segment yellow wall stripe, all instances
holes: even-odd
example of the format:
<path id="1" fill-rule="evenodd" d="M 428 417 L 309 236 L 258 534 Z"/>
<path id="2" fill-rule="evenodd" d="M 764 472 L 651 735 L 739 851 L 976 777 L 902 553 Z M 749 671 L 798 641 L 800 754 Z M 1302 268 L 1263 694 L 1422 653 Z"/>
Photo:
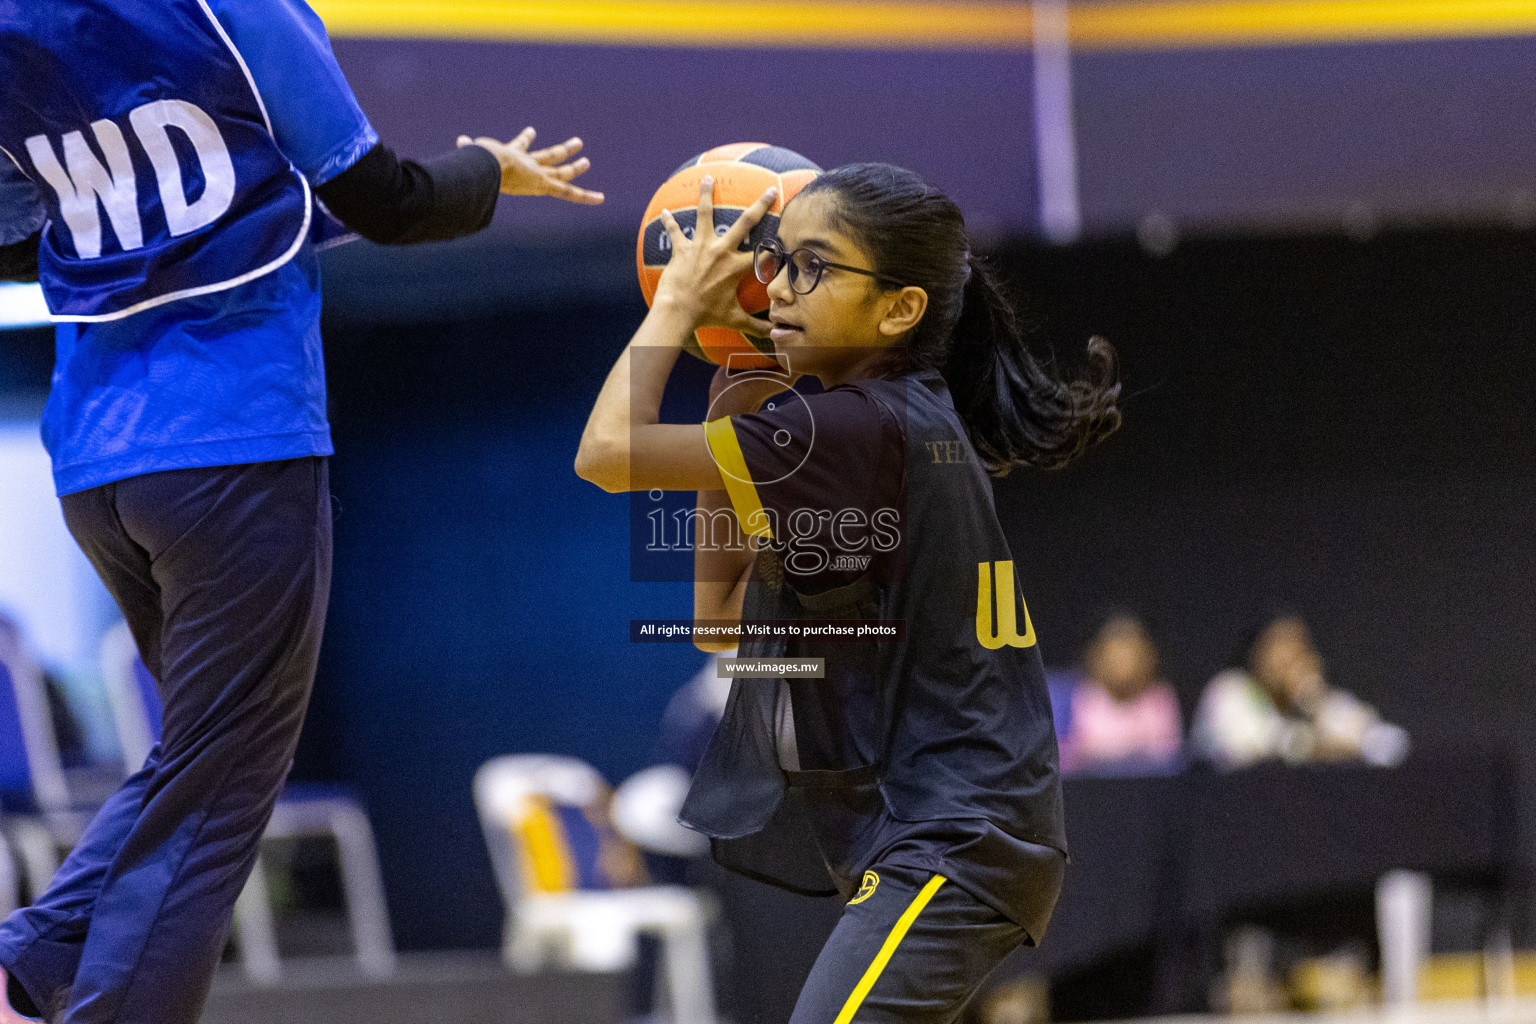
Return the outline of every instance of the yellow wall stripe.
<path id="1" fill-rule="evenodd" d="M 773 536 L 768 517 L 764 510 L 744 458 L 730 418 L 726 416 L 704 423 L 705 438 L 722 477 L 726 490 L 745 533 L 771 540 Z"/>
<path id="2" fill-rule="evenodd" d="M 1023 49 L 1032 37 L 1028 2 L 935 2 L 931 0 L 435 0 L 311 0 L 336 36 L 432 38 L 703 47 L 828 47 L 882 49 Z M 1536 35 L 1536 0 L 1080 0 L 1070 8 L 1073 45 L 1085 51 L 1370 42 Z"/>
<path id="3" fill-rule="evenodd" d="M 1023 47 L 1030 40 L 1028 7 L 1001 3 L 855 2 L 848 0 L 738 0 L 734 3 L 705 0 L 526 0 L 311 0 L 334 36 L 488 39 L 543 42 L 722 47 L 826 47 L 886 49 L 921 48 L 954 49 Z"/>
<path id="4" fill-rule="evenodd" d="M 1536 34 L 1536 2 L 1529 0 L 1233 0 L 1206 2 L 1076 3 L 1071 14 L 1073 45 L 1087 50 L 1378 42 Z"/>
<path id="5" fill-rule="evenodd" d="M 944 876 L 935 874 L 902 915 L 888 936 L 874 960 L 857 985 L 835 1020 L 834 1024 L 849 1024 L 920 912 L 946 880 Z"/>

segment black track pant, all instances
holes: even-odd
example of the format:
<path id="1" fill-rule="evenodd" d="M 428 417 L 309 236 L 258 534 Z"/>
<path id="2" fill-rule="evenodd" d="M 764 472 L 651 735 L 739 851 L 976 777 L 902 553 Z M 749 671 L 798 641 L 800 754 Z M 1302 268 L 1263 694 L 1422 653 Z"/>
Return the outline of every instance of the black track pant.
<path id="1" fill-rule="evenodd" d="M 988 974 L 1012 951 L 1027 940 L 1023 928 L 940 875 L 901 866 L 877 865 L 871 870 L 877 880 L 872 889 L 866 874 L 864 887 L 847 907 L 815 963 L 791 1016 L 791 1024 L 945 1024 L 954 1020 Z"/>
<path id="2" fill-rule="evenodd" d="M 122 610 L 163 701 L 164 733 L 145 763 L 104 806 L 40 899 L 0 924 L 0 960 L 38 1006 L 72 1024 L 196 1024 L 228 933 L 234 903 L 250 873 L 259 841 L 291 764 L 314 678 L 329 591 L 332 548 L 327 461 L 314 458 L 151 473 L 63 497 L 66 522 Z"/>

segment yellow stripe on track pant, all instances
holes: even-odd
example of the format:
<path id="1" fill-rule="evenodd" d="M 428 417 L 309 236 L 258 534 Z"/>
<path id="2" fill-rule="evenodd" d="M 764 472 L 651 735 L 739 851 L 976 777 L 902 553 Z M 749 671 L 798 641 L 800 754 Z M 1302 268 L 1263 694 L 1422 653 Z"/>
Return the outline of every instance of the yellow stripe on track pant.
<path id="1" fill-rule="evenodd" d="M 935 874 L 913 900 L 893 927 L 875 958 L 843 1006 L 833 1024 L 850 1024 L 855 1015 L 917 917 L 947 879 L 943 876 Z"/>

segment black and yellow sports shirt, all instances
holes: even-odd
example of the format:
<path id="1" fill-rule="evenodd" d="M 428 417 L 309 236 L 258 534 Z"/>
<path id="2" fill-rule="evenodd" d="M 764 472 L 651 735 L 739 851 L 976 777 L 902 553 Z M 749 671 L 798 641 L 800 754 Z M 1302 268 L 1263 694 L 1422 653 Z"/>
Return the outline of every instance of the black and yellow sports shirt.
<path id="1" fill-rule="evenodd" d="M 716 859 L 729 868 L 798 891 L 852 896 L 864 871 L 880 862 L 938 871 L 1021 925 L 1036 942 L 1042 937 L 1063 879 L 1066 849 L 1055 737 L 1038 643 L 994 506 L 991 478 L 980 464 L 940 374 L 924 371 L 859 380 L 805 398 L 789 392 L 758 412 L 709 421 L 705 432 L 740 523 L 763 542 L 748 584 L 742 621 L 844 618 L 902 620 L 904 637 L 839 643 L 816 638 L 742 638 L 741 658 L 824 657 L 825 679 L 737 678 L 680 816 L 684 823 L 712 837 Z"/>

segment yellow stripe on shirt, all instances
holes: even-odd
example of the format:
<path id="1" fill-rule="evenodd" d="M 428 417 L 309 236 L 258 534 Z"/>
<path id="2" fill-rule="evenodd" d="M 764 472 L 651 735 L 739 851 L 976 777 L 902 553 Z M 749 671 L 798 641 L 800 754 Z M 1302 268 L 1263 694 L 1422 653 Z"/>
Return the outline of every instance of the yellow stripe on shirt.
<path id="1" fill-rule="evenodd" d="M 861 1005 L 919 914 L 946 880 L 944 876 L 935 874 L 902 915 L 888 936 L 874 960 L 844 1005 L 833 1024 L 850 1024 Z"/>
<path id="2" fill-rule="evenodd" d="M 768 517 L 760 500 L 729 416 L 703 423 L 706 441 L 722 477 L 728 495 L 746 534 L 772 540 L 773 536 Z"/>

